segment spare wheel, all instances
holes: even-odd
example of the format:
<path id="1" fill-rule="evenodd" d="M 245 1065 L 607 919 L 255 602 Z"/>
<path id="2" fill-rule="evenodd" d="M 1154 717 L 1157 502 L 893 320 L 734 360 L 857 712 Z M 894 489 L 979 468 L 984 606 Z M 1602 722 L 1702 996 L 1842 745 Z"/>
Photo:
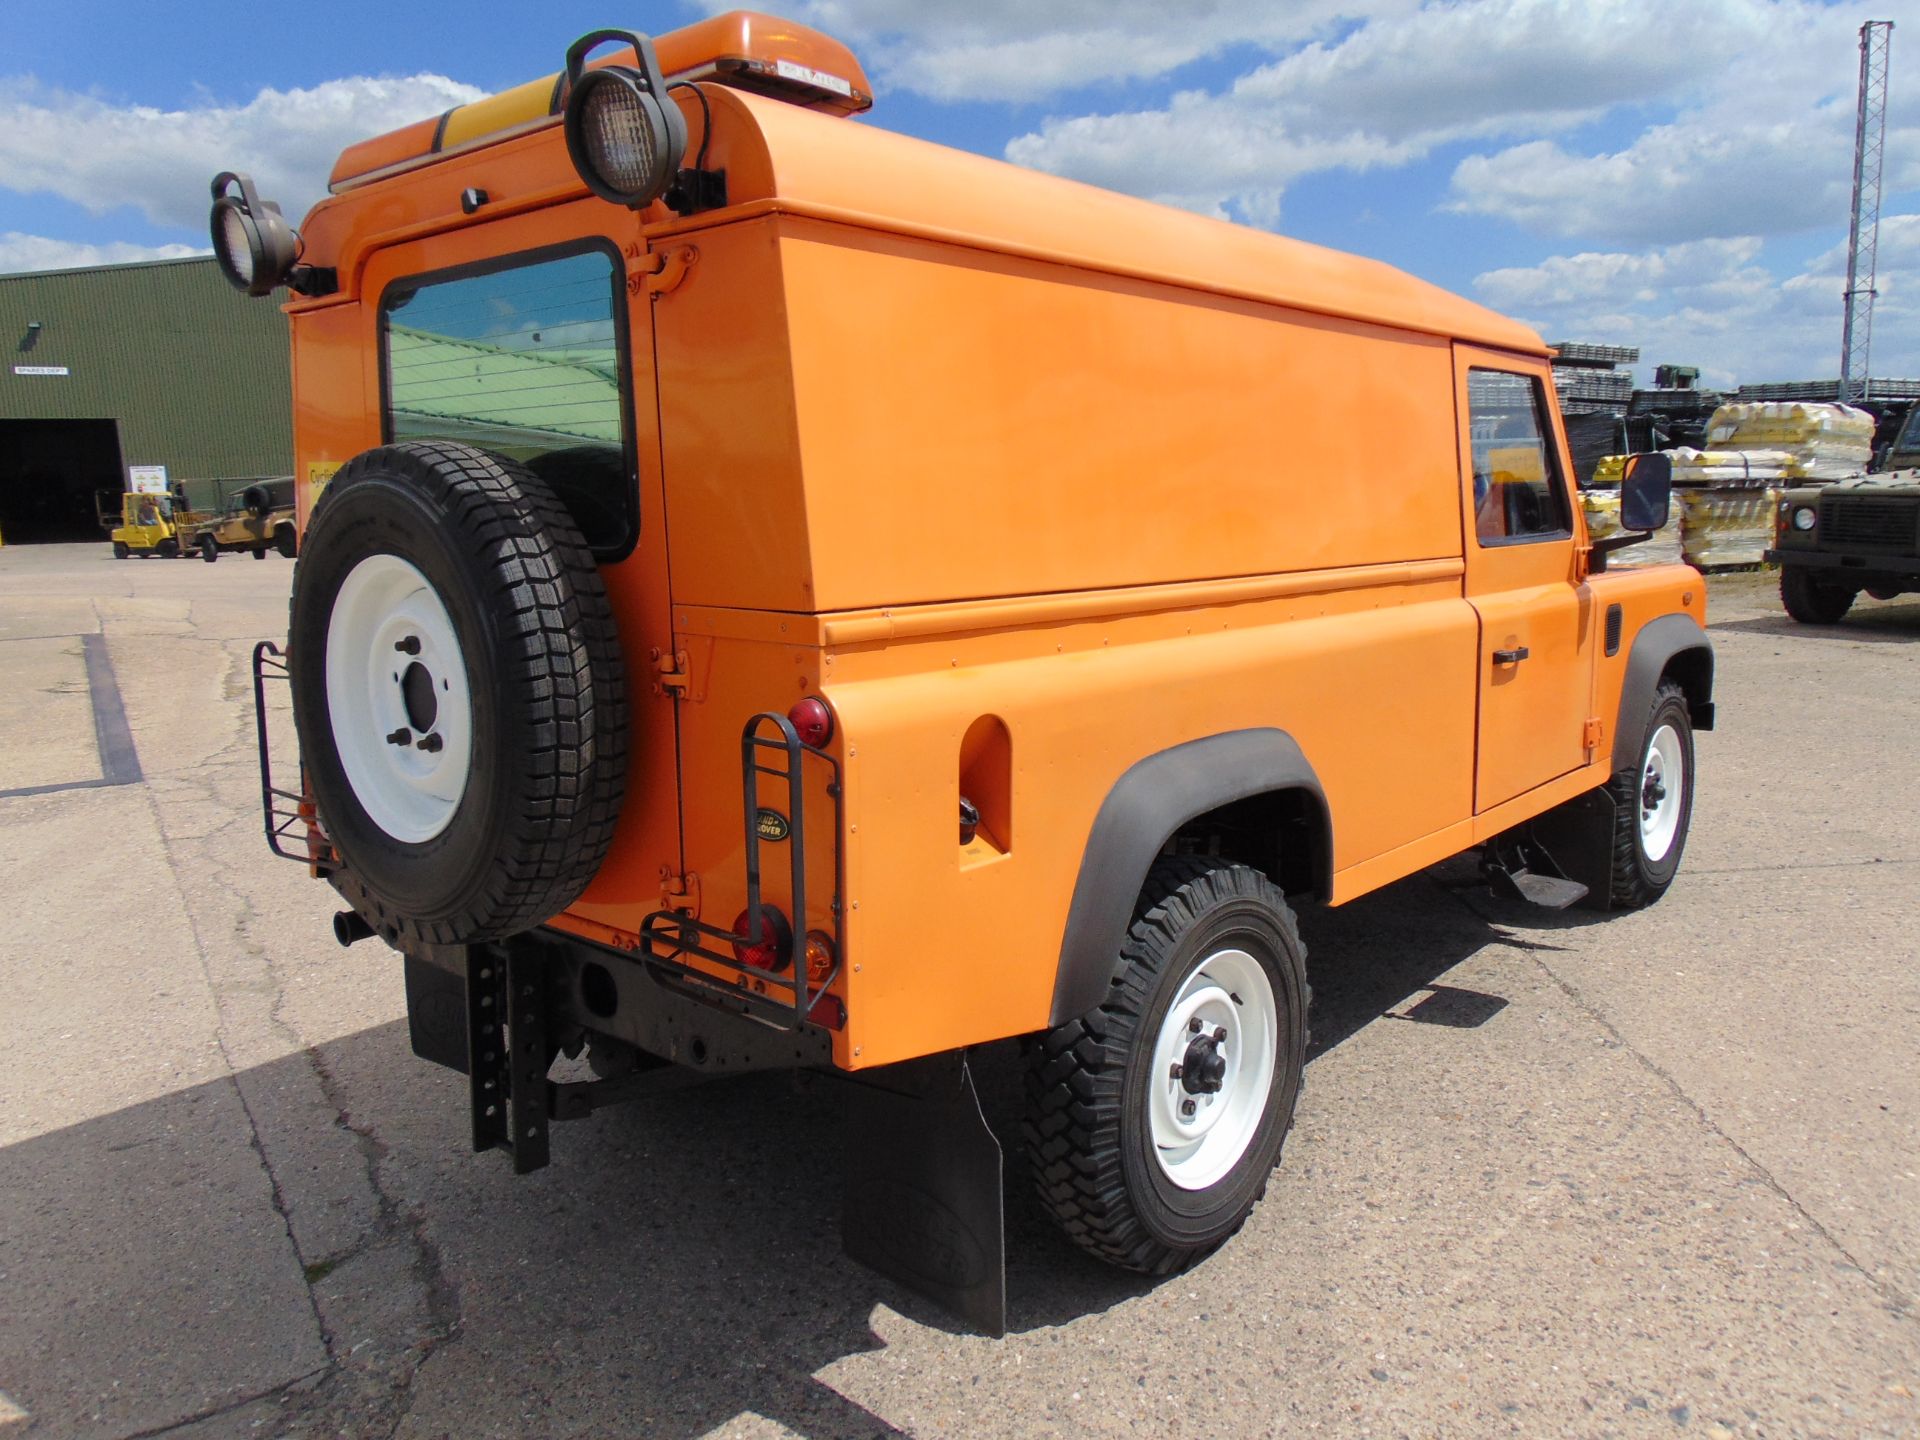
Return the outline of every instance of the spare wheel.
<path id="1" fill-rule="evenodd" d="M 540 924 L 575 901 L 605 860 L 625 787 L 625 677 L 610 605 L 586 543 L 551 489 L 516 462 L 452 442 L 409 442 L 366 451 L 333 476 L 315 507 L 293 576 L 289 663 L 302 759 L 322 824 L 341 860 L 332 882 L 390 944 L 460 944 L 498 938 Z"/>

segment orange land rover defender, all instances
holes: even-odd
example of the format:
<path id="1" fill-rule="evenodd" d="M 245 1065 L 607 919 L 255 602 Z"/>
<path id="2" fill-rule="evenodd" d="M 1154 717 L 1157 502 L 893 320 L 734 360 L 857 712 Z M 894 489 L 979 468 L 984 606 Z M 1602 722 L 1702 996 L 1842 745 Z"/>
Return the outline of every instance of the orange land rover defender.
<path id="1" fill-rule="evenodd" d="M 255 689 L 288 680 L 302 763 L 276 786 L 260 721 L 269 842 L 338 889 L 342 942 L 377 935 L 403 954 L 413 1048 L 469 1076 L 474 1146 L 544 1165 L 550 1124 L 701 1072 L 812 1066 L 849 1076 L 848 1248 L 994 1332 L 1003 1326 L 1000 1148 L 983 1122 L 964 1059 L 970 1047 L 1025 1036 L 1029 1143 L 1041 1202 L 1087 1250 L 1149 1273 L 1176 1269 L 1230 1237 L 1260 1197 L 1291 1122 L 1307 1043 L 1307 982 L 1290 902 L 1340 903 L 1474 846 L 1493 885 L 1544 904 L 1648 905 L 1672 882 L 1689 829 L 1695 730 L 1711 728 L 1713 668 L 1700 575 L 1680 565 L 1610 572 L 1576 505 L 1546 348 L 1531 330 L 1382 265 L 897 136 L 861 121 L 870 85 L 846 47 L 787 21 L 733 12 L 657 38 L 597 31 L 571 46 L 562 72 L 350 147 L 298 232 L 238 174 L 216 180 L 211 236 L 229 279 L 251 295 L 289 292 L 301 533 L 287 648 L 259 647 Z M 1629 529 L 1665 524 L 1669 475 L 1653 457 L 1626 484 Z M 598 1080 L 551 1080 L 552 1061 L 585 1048 Z"/>

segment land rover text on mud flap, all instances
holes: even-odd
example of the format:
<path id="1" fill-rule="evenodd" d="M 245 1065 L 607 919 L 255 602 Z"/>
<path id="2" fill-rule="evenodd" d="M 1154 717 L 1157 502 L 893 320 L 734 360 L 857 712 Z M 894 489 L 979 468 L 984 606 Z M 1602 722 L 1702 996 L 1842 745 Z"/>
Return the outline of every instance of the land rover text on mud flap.
<path id="1" fill-rule="evenodd" d="M 1909 469 L 1788 490 L 1777 505 L 1775 546 L 1765 552 L 1765 560 L 1780 566 L 1780 590 L 1784 607 L 1792 618 L 1806 624 L 1835 624 L 1845 616 L 1861 591 L 1880 601 L 1920 591 L 1920 470 Z M 1908 429 L 1920 418 L 1918 407 Z"/>
<path id="2" fill-rule="evenodd" d="M 255 690 L 288 681 L 301 763 L 276 780 L 260 706 L 268 839 L 338 889 L 343 942 L 377 935 L 403 954 L 413 1048 L 468 1075 L 474 1146 L 545 1165 L 550 1125 L 697 1073 L 812 1066 L 850 1078 L 847 1248 L 995 1333 L 1004 1326 L 1001 1153 L 973 1094 L 969 1049 L 1023 1036 L 1030 1164 L 1042 1204 L 1078 1244 L 1113 1263 L 1163 1274 L 1210 1252 L 1246 1220 L 1278 1159 L 1301 1084 L 1310 998 L 1293 903 L 1341 903 L 1472 847 L 1504 893 L 1545 904 L 1649 905 L 1673 882 L 1693 805 L 1693 734 L 1713 720 L 1703 581 L 1686 566 L 1607 570 L 1608 551 L 1666 523 L 1670 470 L 1643 456 L 1622 491 L 1629 536 L 1591 545 L 1574 494 L 1547 350 L 1532 330 L 1384 266 L 846 122 L 871 102 L 854 55 L 799 25 L 733 12 L 658 38 L 596 31 L 571 46 L 562 72 L 350 147 L 299 233 L 239 175 L 216 180 L 212 238 L 228 277 L 249 294 L 288 292 L 302 529 L 287 647 L 260 645 Z M 599 1080 L 555 1080 L 551 1063 L 584 1047 Z M 1398 397 L 1390 439 L 1367 397 Z"/>

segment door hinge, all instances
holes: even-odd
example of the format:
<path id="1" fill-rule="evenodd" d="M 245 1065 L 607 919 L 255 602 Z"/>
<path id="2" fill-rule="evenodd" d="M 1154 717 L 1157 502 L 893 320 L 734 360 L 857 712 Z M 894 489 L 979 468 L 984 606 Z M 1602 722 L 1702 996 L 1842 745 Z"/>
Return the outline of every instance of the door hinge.
<path id="1" fill-rule="evenodd" d="M 678 697 L 686 697 L 691 683 L 687 651 L 681 650 L 669 655 L 655 648 L 649 653 L 657 673 L 653 689 L 655 694 L 674 692 Z"/>
<path id="2" fill-rule="evenodd" d="M 1601 717 L 1589 717 L 1583 724 L 1583 747 L 1589 752 L 1596 751 L 1601 745 L 1604 734 L 1604 725 Z"/>
<path id="3" fill-rule="evenodd" d="M 636 259 L 629 283 L 630 289 L 638 285 L 652 298 L 656 299 L 673 290 L 680 284 L 698 257 L 698 249 L 689 245 L 677 247 L 667 252 L 650 252 Z"/>
<path id="4" fill-rule="evenodd" d="M 663 866 L 660 873 L 661 883 L 661 903 L 663 909 L 696 915 L 700 912 L 699 878 L 696 873 L 675 874 L 670 867 Z"/>

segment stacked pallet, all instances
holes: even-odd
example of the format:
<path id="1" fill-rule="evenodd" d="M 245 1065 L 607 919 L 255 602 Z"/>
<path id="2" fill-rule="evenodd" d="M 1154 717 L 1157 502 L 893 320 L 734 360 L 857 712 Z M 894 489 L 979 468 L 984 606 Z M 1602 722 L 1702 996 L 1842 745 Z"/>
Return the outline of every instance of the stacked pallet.
<path id="1" fill-rule="evenodd" d="M 1611 567 L 1620 568 L 1675 563 L 1684 558 L 1679 527 L 1670 525 L 1640 544 L 1616 552 L 1608 559 Z M 1581 497 L 1590 539 L 1596 541 L 1621 533 L 1620 514 L 1620 494 L 1618 489 L 1595 488 L 1582 491 Z"/>
<path id="2" fill-rule="evenodd" d="M 1832 401 L 1840 394 L 1840 382 L 1836 379 L 1815 381 L 1785 382 L 1769 382 L 1741 385 L 1735 397 L 1742 402 L 1771 401 Z M 1864 382 L 1863 396 L 1875 400 L 1920 399 L 1920 379 L 1874 378 Z"/>
<path id="3" fill-rule="evenodd" d="M 1630 371 L 1618 368 L 1638 362 L 1638 348 L 1565 341 L 1554 344 L 1553 376 L 1563 415 L 1599 414 L 1624 415 L 1633 393 L 1633 379 Z"/>
<path id="4" fill-rule="evenodd" d="M 1774 521 L 1782 491 L 1775 487 L 1750 488 L 1706 487 L 1676 491 L 1681 510 L 1679 532 L 1682 552 L 1687 562 L 1704 571 L 1759 565 L 1774 537 Z"/>
<path id="5" fill-rule="evenodd" d="M 1624 552 L 1614 563 L 1629 566 L 1683 559 L 1701 569 L 1758 565 L 1773 536 L 1773 518 L 1784 484 L 1791 483 L 1795 459 L 1788 451 L 1705 451 L 1684 447 L 1663 452 L 1671 459 L 1678 520 L 1647 543 Z M 1595 469 L 1595 488 L 1582 494 L 1591 533 L 1596 537 L 1618 531 L 1619 488 L 1627 456 L 1604 456 Z"/>
<path id="6" fill-rule="evenodd" d="M 1875 427 L 1874 417 L 1852 406 L 1799 402 L 1752 402 L 1721 405 L 1714 413 L 1707 430 L 1709 453 L 1785 452 L 1790 462 L 1784 478 L 1799 480 L 1837 480 L 1864 473 L 1870 465 Z"/>

